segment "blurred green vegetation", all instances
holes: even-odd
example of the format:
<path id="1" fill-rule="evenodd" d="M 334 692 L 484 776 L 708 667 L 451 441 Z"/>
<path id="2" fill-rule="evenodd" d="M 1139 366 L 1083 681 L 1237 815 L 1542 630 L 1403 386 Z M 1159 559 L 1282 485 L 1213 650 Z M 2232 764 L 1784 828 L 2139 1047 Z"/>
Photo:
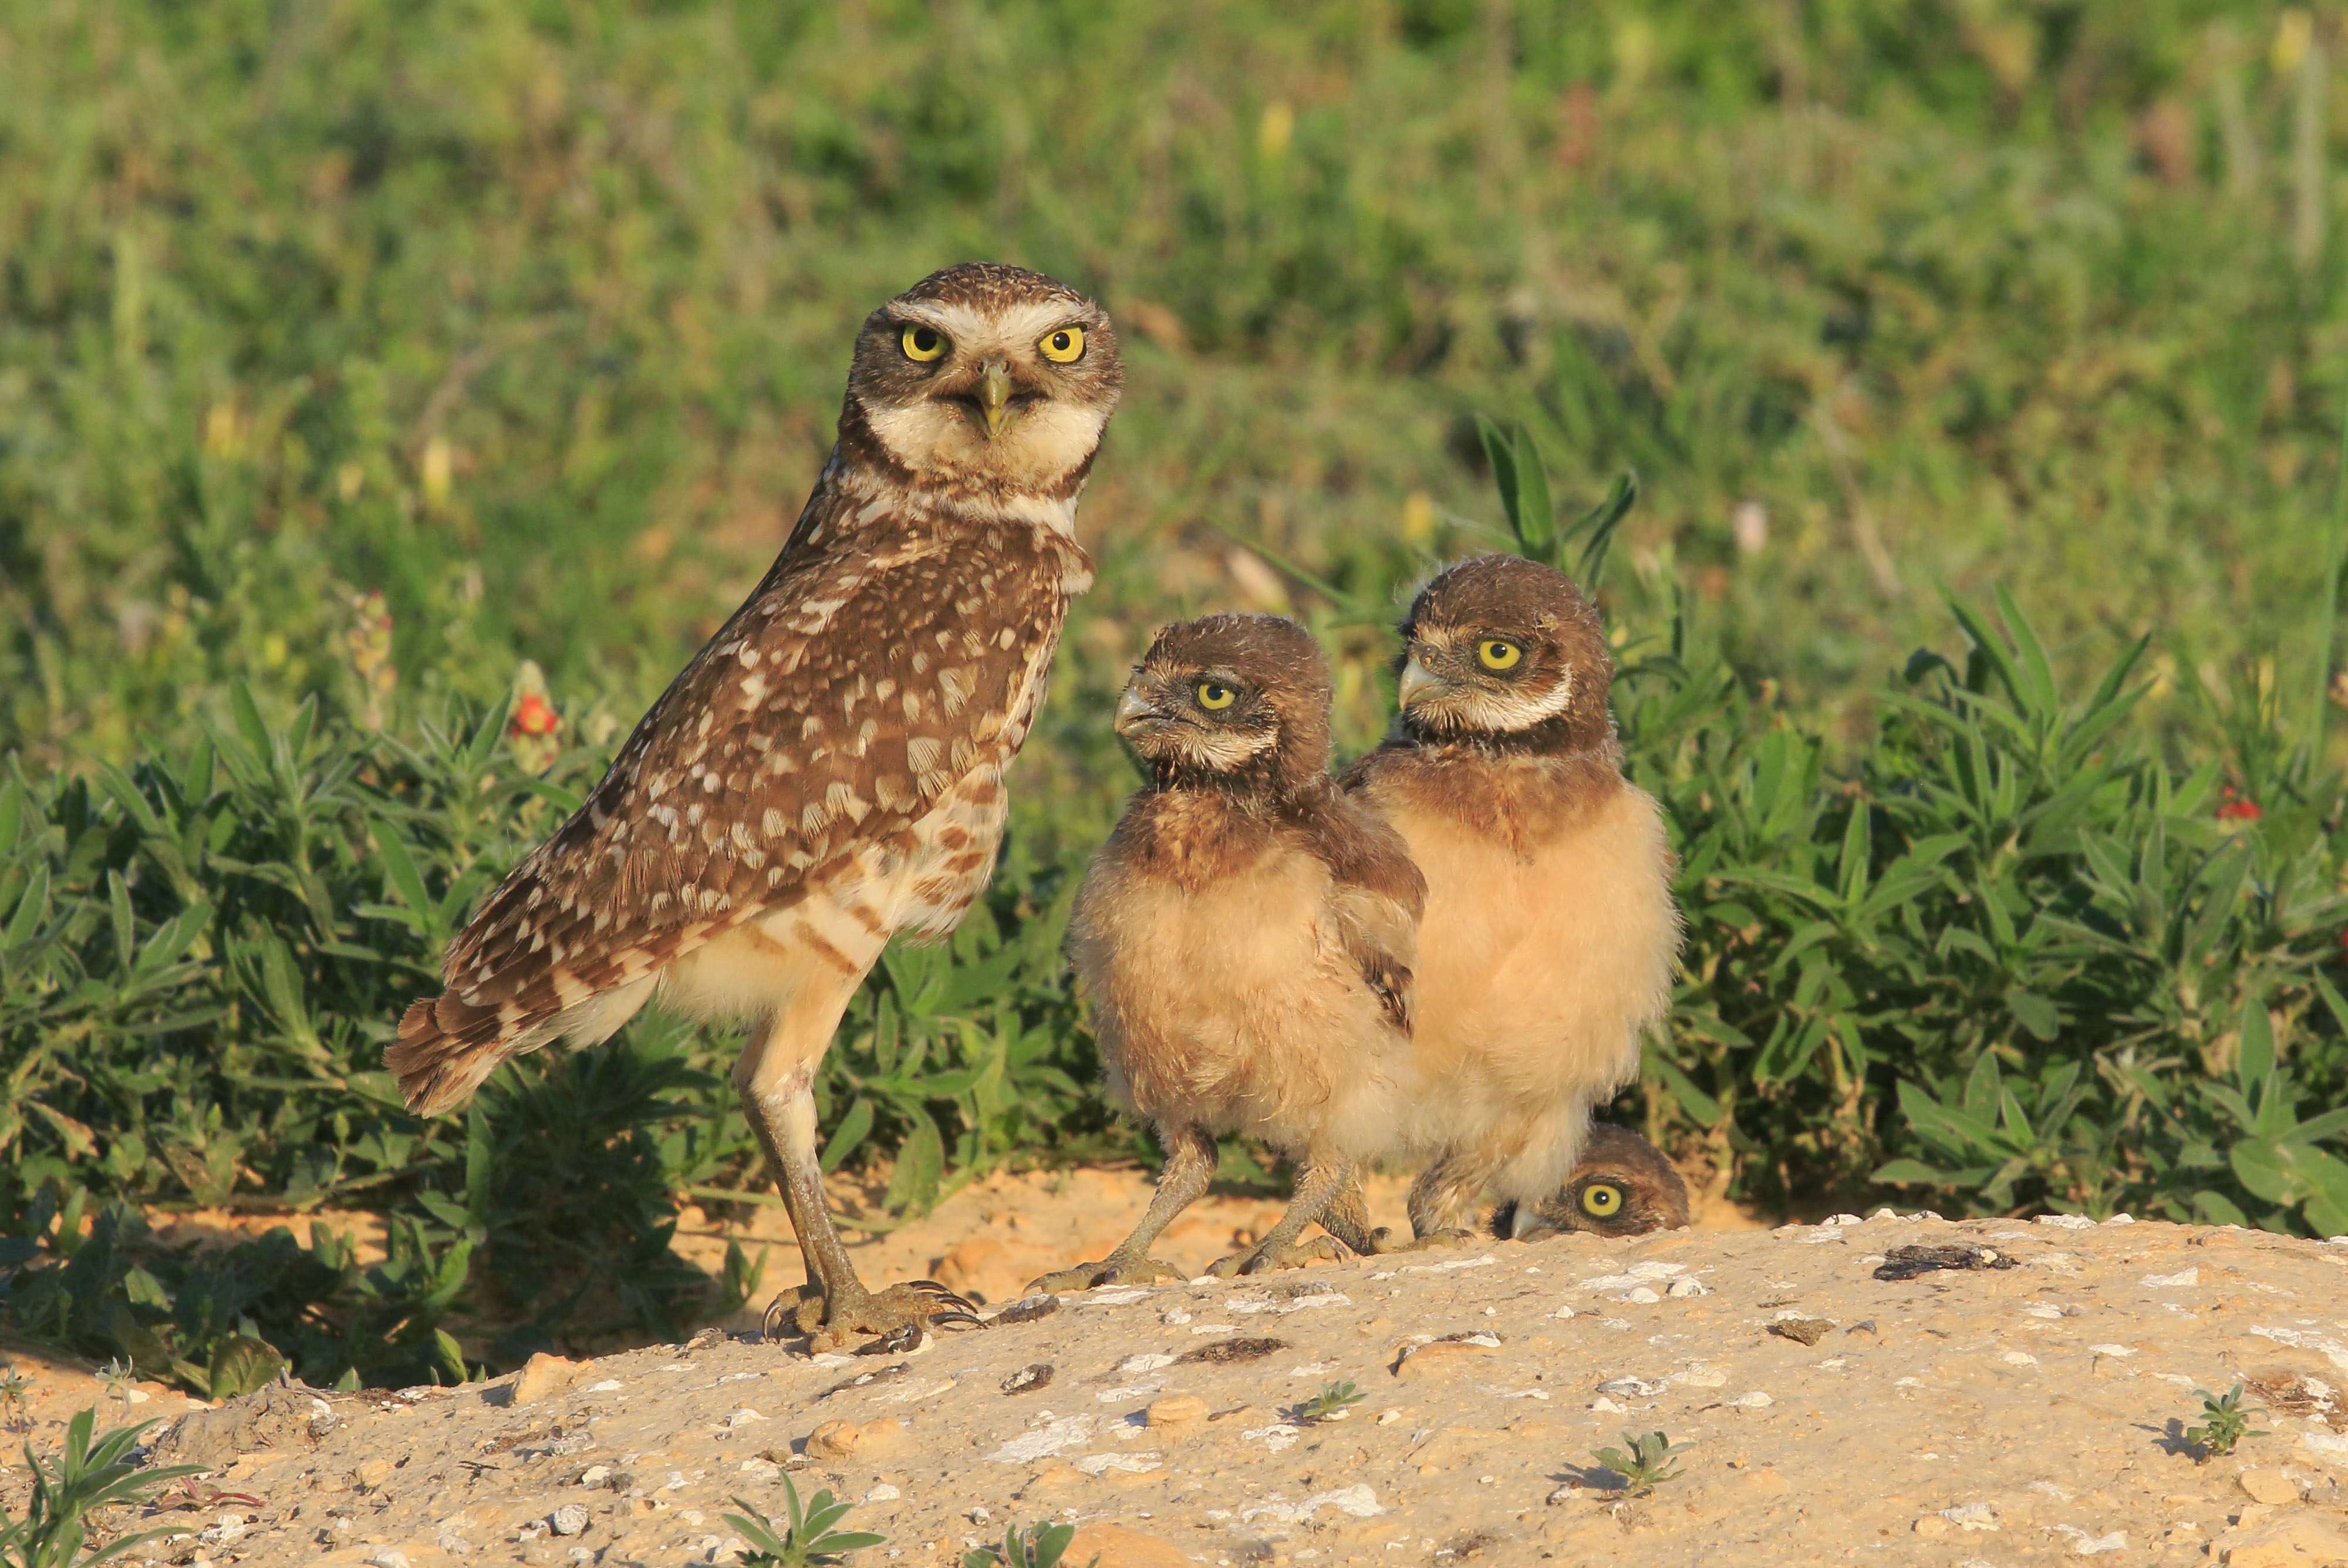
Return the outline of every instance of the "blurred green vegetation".
<path id="1" fill-rule="evenodd" d="M 1627 469 L 1641 481 L 1598 579 L 1627 671 L 1617 698 L 1634 770 L 1673 813 L 1692 941 L 1672 1029 L 1620 1108 L 1742 1197 L 1792 1212 L 1904 1189 L 1952 1212 L 2057 1207 L 2348 1229 L 2340 994 L 2340 725 L 2325 745 L 2320 585 L 2348 373 L 2348 39 L 2337 7 L 1972 0 L 1042 4 L 158 3 L 16 3 L 1 13 L 0 177 L 0 1319 L 221 1392 L 273 1373 L 407 1381 L 680 1328 L 760 1289 L 750 1259 L 705 1281 L 668 1253 L 679 1202 L 760 1183 L 721 1073 L 731 1041 L 650 1016 L 603 1048 L 503 1072 L 462 1121 L 412 1122 L 383 1082 L 379 1049 L 468 905 L 592 778 L 615 738 L 767 564 L 826 451 L 855 324 L 931 268 L 976 255 L 1031 263 L 1097 294 L 1125 326 L 1130 387 L 1080 520 L 1102 578 L 1074 615 L 1049 708 L 1015 774 L 1014 833 L 995 892 L 949 949 L 892 953 L 858 1003 L 823 1081 L 828 1162 L 872 1163 L 892 1213 L 994 1162 L 1132 1149 L 1086 1091 L 1091 1048 L 1056 955 L 1067 891 L 1132 779 L 1101 717 L 1159 621 L 1235 603 L 1303 615 L 1333 651 L 1344 747 L 1384 727 L 1395 602 L 1434 562 L 1478 548 L 1551 549 L 1521 488 L 1544 452 L 1554 511 L 1577 517 Z M 158 1242 L 142 1209 L 375 1209 L 391 1226 L 379 1264 L 330 1235 L 197 1253 Z M 516 693 L 560 715 L 556 736 L 500 743 Z M 1476 417 L 1526 432 L 1496 466 Z"/>

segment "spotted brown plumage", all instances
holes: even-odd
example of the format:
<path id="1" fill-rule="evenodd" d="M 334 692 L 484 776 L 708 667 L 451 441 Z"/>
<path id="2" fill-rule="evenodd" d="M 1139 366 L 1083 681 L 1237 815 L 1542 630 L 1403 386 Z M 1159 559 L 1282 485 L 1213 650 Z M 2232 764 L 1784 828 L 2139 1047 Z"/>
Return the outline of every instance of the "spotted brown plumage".
<path id="1" fill-rule="evenodd" d="M 1409 1198 L 1416 1236 L 1457 1238 L 1461 1212 L 1488 1190 L 1529 1223 L 1537 1205 L 1555 1198 L 1574 1165 L 1593 1107 L 1638 1075 L 1642 1035 L 1663 1016 L 1682 929 L 1671 890 L 1673 864 L 1657 802 L 1623 778 L 1608 694 L 1613 668 L 1596 608 L 1562 573 L 1509 555 L 1467 561 L 1435 577 L 1416 598 L 1405 624 L 1398 733 L 1347 770 L 1345 788 L 1401 833 L 1429 887 L 1416 968 L 1419 1022 L 1414 1039 L 1427 1091 L 1413 1099 L 1399 1140 L 1430 1159 Z"/>
<path id="2" fill-rule="evenodd" d="M 1080 984 L 1090 1000 L 1110 1099 L 1154 1124 L 1169 1157 L 1146 1217 L 1107 1259 L 1045 1276 L 1032 1289 L 1083 1288 L 1171 1272 L 1148 1255 L 1156 1235 L 1203 1190 L 1215 1166 L 1215 1134 L 1240 1131 L 1279 1148 L 1297 1168 L 1295 1196 L 1282 1218 L 1251 1252 L 1218 1262 L 1215 1273 L 1255 1272 L 1319 1255 L 1292 1244 L 1349 1180 L 1353 1167 L 1387 1146 L 1408 1089 L 1413 958 L 1424 887 L 1397 835 L 1339 793 L 1326 773 L 1330 685 L 1325 662 L 1303 628 L 1272 616 L 1225 614 L 1164 628 L 1135 673 L 1116 721 L 1149 776 L 1089 870 L 1072 913 L 1068 948 Z"/>
<path id="3" fill-rule="evenodd" d="M 488 897 L 445 957 L 443 995 L 413 1004 L 386 1057 L 412 1107 L 429 1115 L 458 1104 L 502 1060 L 561 1037 L 583 1044 L 607 1037 L 654 995 L 694 1015 L 757 1020 L 735 1076 L 783 1189 L 809 1271 L 804 1323 L 834 1340 L 857 1328 L 886 1332 L 935 1310 L 920 1293 L 870 1297 L 838 1246 L 814 1164 L 811 1082 L 845 1004 L 891 935 L 936 936 L 951 931 L 990 875 L 1004 820 L 1004 772 L 1033 723 L 1070 596 L 1090 586 L 1090 562 L 1074 540 L 1074 509 L 1121 385 L 1114 335 L 1105 314 L 1063 284 L 1023 270 L 975 263 L 933 274 L 871 315 L 860 333 L 836 446 L 780 555 L 748 598 L 647 711 L 586 803 Z"/>

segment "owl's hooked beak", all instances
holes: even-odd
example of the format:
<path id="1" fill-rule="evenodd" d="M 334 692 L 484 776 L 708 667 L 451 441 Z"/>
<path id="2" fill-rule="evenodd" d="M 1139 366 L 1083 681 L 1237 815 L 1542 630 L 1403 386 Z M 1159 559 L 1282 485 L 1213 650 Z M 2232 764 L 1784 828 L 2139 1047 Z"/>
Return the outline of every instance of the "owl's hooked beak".
<path id="1" fill-rule="evenodd" d="M 1114 715 L 1113 727 L 1119 736 L 1130 738 L 1137 734 L 1157 727 L 1164 717 L 1137 686 L 1128 686 L 1123 694 Z"/>
<path id="2" fill-rule="evenodd" d="M 1398 689 L 1398 705 L 1406 709 L 1421 696 L 1445 686 L 1445 681 L 1429 672 L 1414 655 L 1407 661 L 1399 677 Z"/>
<path id="3" fill-rule="evenodd" d="M 1013 389 L 1008 368 L 1002 360 L 987 360 L 983 366 L 978 391 L 978 398 L 990 440 L 999 437 L 1010 416 L 1010 400 Z"/>

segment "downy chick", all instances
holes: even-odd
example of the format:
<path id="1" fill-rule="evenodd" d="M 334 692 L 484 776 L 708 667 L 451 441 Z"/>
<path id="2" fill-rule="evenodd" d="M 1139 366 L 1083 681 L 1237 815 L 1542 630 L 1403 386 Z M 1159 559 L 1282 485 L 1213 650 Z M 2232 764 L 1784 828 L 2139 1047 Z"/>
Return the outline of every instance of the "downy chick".
<path id="1" fill-rule="evenodd" d="M 1401 833 L 1429 889 L 1418 948 L 1415 1058 L 1423 1078 L 1405 1129 L 1406 1142 L 1432 1157 L 1408 1198 L 1417 1240 L 1447 1234 L 1488 1190 L 1529 1227 L 1539 1204 L 1555 1198 L 1574 1168 L 1593 1107 L 1638 1074 L 1642 1033 L 1663 1016 L 1682 927 L 1671 891 L 1673 865 L 1657 802 L 1623 779 L 1608 694 L 1613 669 L 1597 610 L 1562 573 L 1514 556 L 1488 556 L 1447 569 L 1418 593 L 1405 622 L 1398 733 L 1348 770 L 1345 788 Z"/>
<path id="2" fill-rule="evenodd" d="M 1294 1245 L 1363 1161 L 1391 1145 L 1408 1088 L 1414 949 L 1425 887 L 1398 835 L 1340 792 L 1326 772 L 1331 690 L 1325 660 L 1303 628 L 1278 617 L 1225 614 L 1164 628 L 1138 666 L 1117 710 L 1116 723 L 1148 777 L 1093 864 L 1075 904 L 1068 943 L 1077 979 L 1090 999 L 1110 1098 L 1156 1128 L 1168 1156 L 1152 1204 L 1132 1234 L 1105 1259 L 1045 1277 L 1033 1288 L 1062 1291 L 1177 1274 L 1148 1255 L 1157 1235 L 1205 1189 L 1216 1167 L 1216 1134 L 1241 1131 L 1285 1153 L 1298 1172 L 1286 1214 L 1252 1250 L 1215 1264 L 1217 1274 L 1251 1273 L 1337 1253 L 1334 1243 Z"/>

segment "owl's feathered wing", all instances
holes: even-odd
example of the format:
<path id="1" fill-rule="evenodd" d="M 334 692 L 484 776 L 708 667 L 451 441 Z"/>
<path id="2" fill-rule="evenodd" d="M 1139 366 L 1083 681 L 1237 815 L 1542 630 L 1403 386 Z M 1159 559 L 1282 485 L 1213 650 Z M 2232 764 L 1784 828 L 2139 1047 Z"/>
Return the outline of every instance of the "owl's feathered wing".
<path id="1" fill-rule="evenodd" d="M 1418 933 L 1426 898 L 1426 883 L 1399 833 L 1332 789 L 1325 803 L 1319 849 L 1333 875 L 1327 910 L 1330 931 L 1379 1004 L 1390 1026 L 1406 1035 L 1412 1033 Z"/>
<path id="2" fill-rule="evenodd" d="M 462 1099 L 499 1060 L 567 1033 L 595 1037 L 598 999 L 648 981 L 677 958 L 744 921 L 797 903 L 860 852 L 912 851 L 915 824 L 974 769 L 1000 766 L 1023 738 L 1071 593 L 1088 584 L 1090 565 L 1076 544 L 1040 527 L 944 523 L 932 514 L 903 515 L 841 490 L 829 469 L 788 545 L 756 590 L 646 713 L 584 805 L 503 881 L 452 944 L 443 965 L 446 994 L 411 1005 L 386 1057 L 410 1106 L 427 1114 Z"/>

